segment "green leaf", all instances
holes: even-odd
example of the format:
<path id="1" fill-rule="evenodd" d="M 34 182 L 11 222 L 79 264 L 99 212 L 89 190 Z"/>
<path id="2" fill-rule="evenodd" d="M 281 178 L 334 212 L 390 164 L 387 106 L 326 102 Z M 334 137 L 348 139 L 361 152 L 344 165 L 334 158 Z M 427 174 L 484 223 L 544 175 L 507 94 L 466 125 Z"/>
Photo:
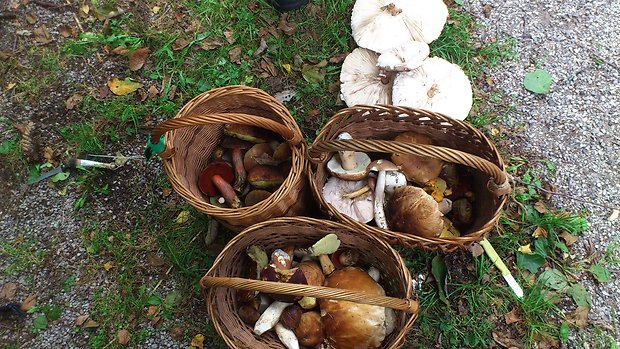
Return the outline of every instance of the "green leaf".
<path id="1" fill-rule="evenodd" d="M 433 276 L 437 282 L 439 293 L 439 297 L 446 305 L 450 305 L 447 299 L 447 284 L 448 270 L 446 265 L 444 261 L 440 255 L 436 255 L 432 260 L 432 267 L 431 271 Z"/>
<path id="2" fill-rule="evenodd" d="M 147 304 L 152 305 L 161 305 L 162 303 L 162 301 L 160 297 L 155 295 L 151 296 L 150 296 L 147 301 Z"/>
<path id="3" fill-rule="evenodd" d="M 540 274 L 538 281 L 542 282 L 546 286 L 555 290 L 560 290 L 564 289 L 568 287 L 568 283 L 566 278 L 564 274 L 562 274 L 559 270 L 555 269 L 549 269 Z"/>
<path id="4" fill-rule="evenodd" d="M 566 342 L 568 341 L 569 331 L 569 324 L 566 322 L 562 322 L 562 323 L 559 329 L 559 338 L 562 342 Z"/>
<path id="5" fill-rule="evenodd" d="M 70 173 L 71 172 L 61 172 L 56 174 L 51 177 L 52 182 L 56 183 L 57 182 L 66 180 L 69 177 Z"/>
<path id="6" fill-rule="evenodd" d="M 1 143 L 0 144 L 0 154 L 4 154 L 3 155 L 11 153 L 15 148 L 16 150 L 17 142 L 15 139 L 10 139 Z"/>
<path id="7" fill-rule="evenodd" d="M 337 251 L 341 243 L 336 234 L 331 233 L 327 235 L 315 243 L 310 249 L 310 255 L 317 256 L 325 254 L 331 254 Z"/>
<path id="8" fill-rule="evenodd" d="M 172 292 L 168 294 L 165 298 L 163 302 L 164 307 L 170 309 L 180 304 L 180 303 L 182 299 L 182 294 L 178 291 L 172 291 Z"/>
<path id="9" fill-rule="evenodd" d="M 48 321 L 45 315 L 41 314 L 33 320 L 33 332 L 37 333 L 37 332 L 41 330 L 45 330 L 47 327 Z"/>
<path id="10" fill-rule="evenodd" d="M 589 269 L 590 273 L 592 273 L 595 278 L 601 283 L 605 283 L 610 281 L 611 277 L 610 273 L 607 268 L 600 264 L 595 264 L 597 265 L 592 265 Z"/>
<path id="11" fill-rule="evenodd" d="M 544 257 L 536 253 L 532 254 L 525 254 L 518 252 L 516 254 L 516 263 L 519 268 L 526 269 L 533 273 L 537 272 L 539 267 L 543 265 L 545 261 Z"/>
<path id="12" fill-rule="evenodd" d="M 571 296 L 577 305 L 581 307 L 591 308 L 592 304 L 592 300 L 590 295 L 583 285 L 579 284 L 572 285 L 572 287 L 568 289 L 567 294 Z"/>
<path id="13" fill-rule="evenodd" d="M 455 3 L 459 5 L 463 5 L 464 4 L 464 0 L 454 0 Z"/>
<path id="14" fill-rule="evenodd" d="M 319 83 L 323 81 L 325 77 L 325 71 L 322 67 L 326 66 L 327 62 L 328 61 L 324 60 L 319 63 L 314 65 L 306 64 L 302 65 L 302 75 L 305 80 L 310 83 Z"/>
<path id="15" fill-rule="evenodd" d="M 266 267 L 269 262 L 268 256 L 267 255 L 265 251 L 261 248 L 255 245 L 251 245 L 247 250 L 247 253 L 250 258 L 255 262 L 256 262 L 258 268 L 262 270 L 265 266 Z"/>
<path id="16" fill-rule="evenodd" d="M 62 311 L 62 309 L 58 306 L 54 305 L 50 307 L 45 313 L 46 318 L 50 321 L 58 320 Z"/>
<path id="17" fill-rule="evenodd" d="M 545 238 L 539 238 L 534 241 L 534 253 L 536 253 L 540 255 L 545 258 L 549 255 L 550 251 L 549 247 L 549 243 L 547 239 Z"/>
<path id="18" fill-rule="evenodd" d="M 529 72 L 525 75 L 523 83 L 525 88 L 529 91 L 540 94 L 544 94 L 549 93 L 552 82 L 552 77 L 547 71 L 540 69 L 536 69 L 535 71 Z"/>

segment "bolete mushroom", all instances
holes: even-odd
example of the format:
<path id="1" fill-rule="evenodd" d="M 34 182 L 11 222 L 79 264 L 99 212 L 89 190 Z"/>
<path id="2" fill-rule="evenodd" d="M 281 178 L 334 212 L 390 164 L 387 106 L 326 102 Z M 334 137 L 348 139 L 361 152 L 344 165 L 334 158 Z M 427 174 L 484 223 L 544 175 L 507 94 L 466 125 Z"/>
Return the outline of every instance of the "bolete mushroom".
<path id="1" fill-rule="evenodd" d="M 246 141 L 254 143 L 261 143 L 268 142 L 272 135 L 270 131 L 252 126 L 247 125 L 233 124 L 224 124 L 223 134 Z"/>
<path id="2" fill-rule="evenodd" d="M 388 50 L 382 53 L 378 58 L 377 65 L 381 68 L 388 71 L 407 71 L 415 69 L 422 65 L 424 61 L 428 56 L 430 52 L 429 46 L 423 42 L 412 41 L 400 46 Z"/>
<path id="3" fill-rule="evenodd" d="M 305 347 L 314 348 L 324 342 L 325 335 L 320 313 L 313 311 L 302 313 L 300 321 L 297 327 L 294 331 L 300 344 Z"/>
<path id="4" fill-rule="evenodd" d="M 231 184 L 234 178 L 232 166 L 228 163 L 223 161 L 216 161 L 209 164 L 202 172 L 199 177 L 199 188 L 202 193 L 210 197 L 220 194 L 224 197 L 225 201 L 233 208 L 241 208 L 241 201 L 237 196 Z"/>
<path id="5" fill-rule="evenodd" d="M 362 48 L 356 48 L 346 57 L 343 63 L 340 76 L 341 86 L 341 99 L 350 107 L 356 105 L 391 104 L 392 96 L 392 74 L 381 69 L 377 65 L 378 53 Z"/>
<path id="6" fill-rule="evenodd" d="M 273 188 L 277 187 L 283 183 L 288 175 L 288 171 L 281 171 L 278 167 L 262 165 L 258 165 L 250 169 L 247 176 L 247 179 L 250 184 L 256 188 L 262 189 L 266 189 Z"/>
<path id="7" fill-rule="evenodd" d="M 336 177 L 330 177 L 327 181 L 322 189 L 322 194 L 326 202 L 332 205 L 334 209 L 356 221 L 364 223 L 370 222 L 374 217 L 374 207 L 373 209 L 374 196 L 369 193 L 353 198 L 342 197 L 344 195 L 353 192 L 365 186 L 365 181 L 349 181 L 340 179 Z"/>
<path id="8" fill-rule="evenodd" d="M 259 158 L 270 158 L 273 154 L 273 150 L 269 144 L 270 143 L 260 143 L 256 144 L 247 151 L 246 152 L 243 160 L 244 168 L 248 171 L 259 164 L 256 159 Z"/>
<path id="9" fill-rule="evenodd" d="M 442 0 L 357 0 L 352 10 L 351 23 L 353 37 L 359 46 L 378 52 L 383 52 L 411 41 L 422 41 L 426 43 L 430 43 L 439 37 L 448 17 L 448 9 Z"/>
<path id="10" fill-rule="evenodd" d="M 342 179 L 354 181 L 363 179 L 367 173 L 367 167 L 371 162 L 370 157 L 366 154 L 361 152 L 347 151 L 339 151 L 337 156 L 333 156 L 327 163 L 327 169 L 332 175 Z M 350 140 L 354 138 L 348 133 L 344 132 L 339 134 L 337 138 L 339 140 Z"/>
<path id="11" fill-rule="evenodd" d="M 439 210 L 438 203 L 428 194 L 423 189 L 412 186 L 407 186 L 396 189 L 389 200 L 387 206 L 387 214 L 391 228 L 397 231 L 414 234 L 425 237 L 438 237 L 442 232 L 444 223 L 442 219 L 442 214 Z"/>
<path id="12" fill-rule="evenodd" d="M 244 200 L 245 206 L 252 206 L 266 199 L 271 196 L 272 193 L 268 191 L 259 189 L 256 189 L 251 191 L 245 196 Z"/>
<path id="13" fill-rule="evenodd" d="M 461 68 L 457 65 L 438 57 L 433 57 L 425 60 L 421 66 L 414 70 L 398 73 L 394 80 L 392 96 L 392 104 L 396 105 L 422 109 L 443 114 L 459 120 L 464 120 L 469 113 L 473 102 L 471 83 Z"/>
<path id="14" fill-rule="evenodd" d="M 384 307 L 363 304 L 346 301 L 325 299 L 320 299 L 321 318 L 327 341 L 334 347 L 340 349 L 349 349 L 366 348 L 371 349 L 378 348 L 389 333 L 387 329 L 393 327 L 386 323 L 386 312 Z M 365 292 L 371 295 L 385 295 L 384 289 L 363 270 L 356 267 L 347 267 L 334 272 L 327 278 L 324 286 Z"/>
<path id="15" fill-rule="evenodd" d="M 405 176 L 405 175 L 398 171 L 399 167 L 390 161 L 384 160 L 375 160 L 367 168 L 367 172 L 378 171 L 375 188 L 374 207 L 374 217 L 376 225 L 380 228 L 385 229 L 389 229 L 385 215 L 384 209 L 385 201 L 385 193 L 387 192 L 391 193 L 396 188 L 408 185 Z"/>
<path id="16" fill-rule="evenodd" d="M 394 164 L 398 165 L 406 176 L 408 180 L 423 185 L 429 181 L 438 177 L 442 168 L 443 161 L 438 159 L 410 154 L 403 154 L 395 153 L 390 157 Z M 428 136 L 412 132 L 406 132 L 399 135 L 393 140 L 397 142 L 414 143 L 428 145 L 432 145 L 432 140 Z"/>
<path id="17" fill-rule="evenodd" d="M 241 192 L 243 189 L 246 182 L 247 173 L 245 167 L 244 167 L 242 150 L 250 149 L 253 145 L 252 143 L 238 139 L 226 137 L 221 143 L 222 148 L 231 150 L 231 157 L 232 163 L 235 173 L 235 181 L 233 187 L 237 192 Z"/>

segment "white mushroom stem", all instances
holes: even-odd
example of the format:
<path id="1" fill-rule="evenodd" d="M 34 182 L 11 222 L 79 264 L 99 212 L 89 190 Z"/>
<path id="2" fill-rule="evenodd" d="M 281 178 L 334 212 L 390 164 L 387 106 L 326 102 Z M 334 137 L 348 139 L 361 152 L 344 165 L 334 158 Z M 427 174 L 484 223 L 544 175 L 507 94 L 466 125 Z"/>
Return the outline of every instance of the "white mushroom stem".
<path id="1" fill-rule="evenodd" d="M 375 189 L 374 208 L 374 216 L 375 222 L 378 227 L 382 229 L 388 229 L 387 221 L 384 210 L 385 192 L 385 187 L 386 171 L 379 171 L 378 173 L 376 185 Z"/>
<path id="2" fill-rule="evenodd" d="M 322 268 L 323 274 L 327 275 L 331 274 L 335 269 L 335 267 L 328 255 L 324 254 L 320 255 L 319 256 L 319 261 Z"/>
<path id="3" fill-rule="evenodd" d="M 367 270 L 367 272 L 372 279 L 376 282 L 379 282 L 380 278 L 380 271 L 376 268 L 372 266 Z"/>
<path id="4" fill-rule="evenodd" d="M 386 171 L 385 178 L 385 185 L 384 189 L 387 194 L 393 193 L 396 188 L 403 187 L 407 185 L 407 180 L 405 174 L 401 172 L 397 171 Z"/>
<path id="5" fill-rule="evenodd" d="M 275 324 L 275 331 L 279 338 L 282 343 L 284 344 L 287 349 L 299 349 L 299 343 L 297 338 L 295 334 L 292 330 L 286 328 L 280 323 Z"/>
<path id="6" fill-rule="evenodd" d="M 357 167 L 357 163 L 355 153 L 354 151 L 339 151 L 340 160 L 342 168 L 347 171 L 352 170 Z M 349 140 L 353 137 L 348 133 L 345 132 L 340 134 L 337 138 L 339 140 Z"/>
<path id="7" fill-rule="evenodd" d="M 278 301 L 274 301 L 261 315 L 255 324 L 253 332 L 258 335 L 261 335 L 266 332 L 273 328 L 278 322 L 281 315 L 287 306 L 291 305 L 291 303 L 282 302 Z"/>

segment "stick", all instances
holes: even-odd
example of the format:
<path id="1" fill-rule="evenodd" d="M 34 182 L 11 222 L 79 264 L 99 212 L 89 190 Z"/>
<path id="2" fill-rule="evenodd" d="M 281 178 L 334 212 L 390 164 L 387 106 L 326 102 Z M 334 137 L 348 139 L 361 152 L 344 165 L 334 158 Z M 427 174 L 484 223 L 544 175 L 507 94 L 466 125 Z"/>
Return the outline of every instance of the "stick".
<path id="1" fill-rule="evenodd" d="M 54 10 L 59 9 L 65 7 L 71 6 L 71 4 L 70 3 L 66 4 L 61 4 L 59 5 L 44 1 L 40 0 L 33 0 L 32 2 L 35 4 L 50 10 Z"/>

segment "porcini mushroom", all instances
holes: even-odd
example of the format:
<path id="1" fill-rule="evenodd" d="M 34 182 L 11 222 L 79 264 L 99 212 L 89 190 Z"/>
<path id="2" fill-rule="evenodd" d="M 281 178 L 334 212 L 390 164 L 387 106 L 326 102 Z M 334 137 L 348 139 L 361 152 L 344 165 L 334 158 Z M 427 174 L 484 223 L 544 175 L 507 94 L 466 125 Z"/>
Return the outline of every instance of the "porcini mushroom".
<path id="1" fill-rule="evenodd" d="M 341 97 L 349 107 L 360 104 L 366 105 L 379 104 L 390 104 L 392 99 L 392 74 L 380 69 L 377 65 L 378 54 L 369 50 L 362 48 L 356 48 L 346 57 L 343 63 L 340 76 L 341 86 Z"/>
<path id="2" fill-rule="evenodd" d="M 297 327 L 294 331 L 300 344 L 305 347 L 314 348 L 323 342 L 325 337 L 323 325 L 321 320 L 321 316 L 318 312 L 310 311 L 302 314 L 300 321 Z"/>
<path id="3" fill-rule="evenodd" d="M 359 46 L 378 52 L 382 52 L 411 41 L 422 41 L 426 43 L 430 43 L 439 37 L 448 17 L 448 9 L 442 0 L 357 0 L 352 10 L 351 23 L 353 37 Z"/>
<path id="4" fill-rule="evenodd" d="M 385 193 L 386 191 L 390 193 L 396 188 L 408 185 L 405 176 L 405 175 L 398 171 L 399 167 L 387 160 L 375 160 L 367 168 L 367 172 L 374 171 L 378 171 L 375 188 L 374 207 L 374 217 L 376 225 L 380 228 L 385 229 L 389 229 L 384 211 L 385 199 Z"/>
<path id="5" fill-rule="evenodd" d="M 264 189 L 273 188 L 277 187 L 283 183 L 288 175 L 288 171 L 281 171 L 278 167 L 262 165 L 255 166 L 248 171 L 247 179 L 250 184 L 256 188 Z"/>
<path id="6" fill-rule="evenodd" d="M 364 348 L 373 349 L 379 347 L 387 335 L 386 312 L 384 307 L 363 304 L 338 300 L 320 299 L 321 318 L 327 340 L 333 347 L 340 349 L 349 349 Z M 363 270 L 356 267 L 346 267 L 335 271 L 327 278 L 324 286 L 365 292 L 371 295 L 385 295 L 384 289 Z"/>
<path id="7" fill-rule="evenodd" d="M 401 167 L 401 169 L 406 176 L 408 180 L 423 185 L 429 181 L 438 177 L 441 171 L 443 161 L 438 159 L 410 154 L 405 154 L 393 153 L 390 159 L 397 165 Z M 414 143 L 428 145 L 432 145 L 432 140 L 428 136 L 412 132 L 406 132 L 399 135 L 393 140 L 397 142 Z"/>
<path id="8" fill-rule="evenodd" d="M 252 206 L 266 199 L 271 196 L 272 193 L 268 191 L 259 189 L 256 189 L 251 191 L 245 196 L 244 200 L 245 206 Z"/>
<path id="9" fill-rule="evenodd" d="M 342 179 L 355 181 L 363 179 L 366 175 L 367 171 L 366 168 L 371 162 L 370 157 L 366 154 L 361 152 L 347 151 L 339 151 L 337 156 L 333 156 L 327 163 L 327 169 L 332 175 Z M 336 138 L 339 140 L 349 140 L 353 139 L 349 133 L 343 132 Z"/>
<path id="10" fill-rule="evenodd" d="M 421 66 L 411 71 L 398 73 L 394 81 L 392 96 L 392 104 L 396 105 L 422 109 L 443 114 L 459 120 L 464 120 L 469 113 L 473 102 L 471 83 L 461 68 L 457 65 L 438 57 L 433 57 L 425 60 Z"/>
<path id="11" fill-rule="evenodd" d="M 322 194 L 326 202 L 330 204 L 339 212 L 357 221 L 364 223 L 370 222 L 374 217 L 374 209 L 373 207 L 374 197 L 369 193 L 353 198 L 342 197 L 343 195 L 357 190 L 365 186 L 365 181 L 349 181 L 340 179 L 336 177 L 330 177 L 327 181 L 322 189 Z"/>
<path id="12" fill-rule="evenodd" d="M 250 148 L 254 145 L 249 142 L 238 139 L 226 137 L 221 143 L 222 148 L 231 150 L 231 158 L 233 166 L 235 173 L 235 181 L 233 187 L 237 192 L 241 192 L 245 184 L 247 175 L 246 170 L 243 163 L 243 158 L 242 151 Z"/>
<path id="13" fill-rule="evenodd" d="M 397 47 L 388 50 L 382 53 L 378 58 L 377 65 L 381 68 L 390 71 L 406 71 L 415 69 L 422 65 L 424 61 L 428 56 L 430 52 L 429 46 L 426 43 L 413 41 Z"/>
<path id="14" fill-rule="evenodd" d="M 233 208 L 237 208 L 241 207 L 241 202 L 230 183 L 232 183 L 234 176 L 232 167 L 229 163 L 222 161 L 216 161 L 209 164 L 202 172 L 199 177 L 199 188 L 202 193 L 210 197 L 220 194 L 224 197 L 225 201 Z"/>
<path id="15" fill-rule="evenodd" d="M 268 142 L 272 135 L 274 135 L 270 131 L 252 126 L 247 125 L 231 124 L 224 125 L 223 134 L 246 141 L 254 143 L 261 143 Z"/>
<path id="16" fill-rule="evenodd" d="M 273 150 L 269 144 L 270 143 L 260 143 L 256 144 L 247 151 L 244 156 L 243 163 L 246 170 L 247 171 L 258 165 L 259 165 L 256 159 L 264 157 L 269 159 L 273 154 Z"/>
<path id="17" fill-rule="evenodd" d="M 396 189 L 392 195 L 387 205 L 387 213 L 390 225 L 394 230 L 426 237 L 438 237 L 442 232 L 444 223 L 442 219 L 442 214 L 439 210 L 438 203 L 428 194 L 423 189 L 412 186 L 407 186 Z"/>

